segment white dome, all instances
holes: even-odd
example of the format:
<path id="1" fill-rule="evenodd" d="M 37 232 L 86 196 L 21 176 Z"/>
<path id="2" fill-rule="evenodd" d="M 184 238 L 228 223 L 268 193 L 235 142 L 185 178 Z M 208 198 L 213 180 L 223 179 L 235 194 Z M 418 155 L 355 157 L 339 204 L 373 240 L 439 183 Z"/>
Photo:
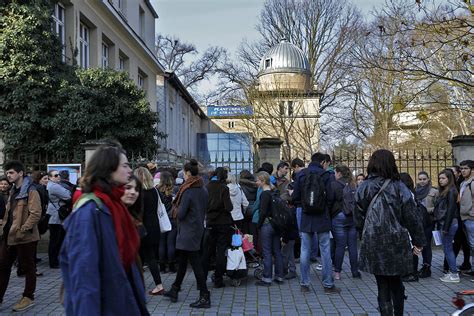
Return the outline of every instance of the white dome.
<path id="1" fill-rule="evenodd" d="M 272 73 L 299 73 L 310 74 L 310 68 L 308 60 L 301 49 L 285 40 L 282 40 L 280 43 L 272 47 L 263 57 L 260 62 L 259 71 L 259 76 Z"/>

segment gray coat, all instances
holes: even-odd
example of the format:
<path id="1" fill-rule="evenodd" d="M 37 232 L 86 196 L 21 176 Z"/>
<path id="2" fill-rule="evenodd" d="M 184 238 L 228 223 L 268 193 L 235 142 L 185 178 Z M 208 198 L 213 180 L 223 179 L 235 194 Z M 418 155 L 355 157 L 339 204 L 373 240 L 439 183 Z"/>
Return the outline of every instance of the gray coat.
<path id="1" fill-rule="evenodd" d="M 63 200 L 69 200 L 71 197 L 71 192 L 62 186 L 61 184 L 52 182 L 53 181 L 48 181 L 47 187 L 49 198 L 47 213 L 51 216 L 48 223 L 51 224 L 61 224 L 61 220 L 59 218 L 58 210 Z"/>
<path id="2" fill-rule="evenodd" d="M 204 232 L 204 226 L 205 216 L 208 205 L 208 192 L 203 188 L 188 188 L 183 194 L 178 209 L 177 217 L 178 221 L 177 229 L 178 228 L 176 243 L 176 249 L 188 251 L 199 251 L 201 247 L 201 242 Z"/>

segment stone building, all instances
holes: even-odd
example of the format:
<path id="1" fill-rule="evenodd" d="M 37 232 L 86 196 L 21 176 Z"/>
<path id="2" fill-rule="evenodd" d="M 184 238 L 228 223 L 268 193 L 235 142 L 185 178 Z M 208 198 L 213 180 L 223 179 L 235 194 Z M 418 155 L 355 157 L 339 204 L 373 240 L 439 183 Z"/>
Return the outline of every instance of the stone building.
<path id="1" fill-rule="evenodd" d="M 238 115 L 212 116 L 212 120 L 221 128 L 228 132 L 251 132 L 255 143 L 262 138 L 278 138 L 283 141 L 282 159 L 288 160 L 297 157 L 309 159 L 311 153 L 316 152 L 319 148 L 320 129 L 319 122 L 319 105 L 320 93 L 312 81 L 309 63 L 301 49 L 285 40 L 269 49 L 261 59 L 256 85 L 249 90 L 249 102 L 252 109 L 252 115 Z"/>
<path id="2" fill-rule="evenodd" d="M 61 0 L 55 4 L 53 15 L 53 28 L 57 33 L 63 45 L 63 60 L 68 63 L 76 62 L 78 66 L 85 68 L 98 67 L 115 69 L 128 72 L 131 79 L 145 91 L 152 110 L 157 111 L 156 88 L 156 79 L 164 76 L 164 69 L 154 54 L 155 36 L 155 20 L 158 16 L 149 0 Z M 73 53 L 77 48 L 77 55 L 73 61 Z"/>

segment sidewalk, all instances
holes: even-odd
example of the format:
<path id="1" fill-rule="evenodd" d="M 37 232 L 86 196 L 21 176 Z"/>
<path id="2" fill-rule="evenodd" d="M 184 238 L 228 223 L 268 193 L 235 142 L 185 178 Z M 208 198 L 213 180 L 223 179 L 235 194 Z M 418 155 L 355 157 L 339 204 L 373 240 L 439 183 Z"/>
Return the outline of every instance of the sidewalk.
<path id="1" fill-rule="evenodd" d="M 352 279 L 347 259 L 343 267 L 342 280 L 336 281 L 336 285 L 342 289 L 341 295 L 325 295 L 320 280 L 321 272 L 315 270 L 315 265 L 312 266 L 311 279 L 313 284 L 311 293 L 301 294 L 297 278 L 286 282 L 282 285 L 275 284 L 268 288 L 254 286 L 253 270 L 249 270 L 249 279 L 237 288 L 230 286 L 219 289 L 211 289 L 212 308 L 205 310 L 193 310 L 188 305 L 198 297 L 194 276 L 191 271 L 187 274 L 177 303 L 173 304 L 166 297 L 149 297 L 148 308 L 152 315 L 267 315 L 378 315 L 376 294 L 377 290 L 375 280 L 371 275 L 363 273 L 362 279 Z M 460 284 L 445 284 L 438 280 L 442 274 L 441 267 L 443 256 L 441 249 L 435 249 L 433 255 L 433 276 L 416 283 L 406 283 L 408 299 L 405 305 L 405 315 L 447 315 L 454 311 L 451 302 L 454 291 L 464 289 L 474 289 L 474 284 L 469 277 L 463 277 Z M 59 303 L 59 290 L 61 283 L 60 270 L 49 270 L 47 263 L 47 254 L 42 254 L 43 261 L 38 265 L 38 271 L 43 272 L 44 276 L 37 279 L 36 303 L 35 307 L 23 313 L 13 313 L 17 315 L 64 315 L 64 310 Z M 20 297 L 23 289 L 24 279 L 17 276 L 14 269 L 4 301 L 0 308 L 0 315 L 12 315 L 11 308 Z M 162 277 L 165 287 L 169 288 L 174 280 L 175 274 L 163 274 Z M 145 275 L 147 289 L 153 288 L 153 280 L 148 270 Z"/>

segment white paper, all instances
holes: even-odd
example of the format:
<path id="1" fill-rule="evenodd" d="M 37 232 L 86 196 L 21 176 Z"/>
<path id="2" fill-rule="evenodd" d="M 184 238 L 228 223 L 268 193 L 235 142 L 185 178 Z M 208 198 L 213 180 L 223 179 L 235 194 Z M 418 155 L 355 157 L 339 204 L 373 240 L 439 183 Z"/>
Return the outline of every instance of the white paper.
<path id="1" fill-rule="evenodd" d="M 440 230 L 437 230 L 432 232 L 433 238 L 436 246 L 438 246 L 442 245 L 442 234 Z"/>

